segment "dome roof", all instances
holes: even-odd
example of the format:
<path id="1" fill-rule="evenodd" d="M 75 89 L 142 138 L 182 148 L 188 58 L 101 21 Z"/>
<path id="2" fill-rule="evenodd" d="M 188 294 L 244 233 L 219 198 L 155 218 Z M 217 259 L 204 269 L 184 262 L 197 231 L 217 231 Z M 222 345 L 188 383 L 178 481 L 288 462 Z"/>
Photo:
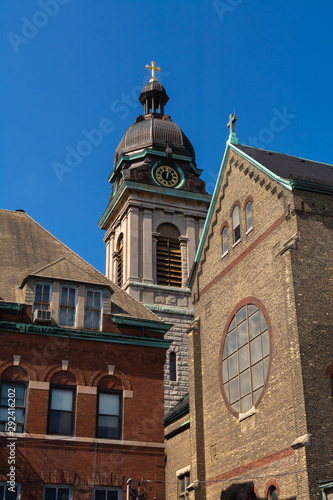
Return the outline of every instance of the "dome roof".
<path id="1" fill-rule="evenodd" d="M 195 155 L 193 147 L 189 140 L 177 124 L 172 121 L 167 115 L 163 115 L 161 119 L 153 116 L 148 118 L 138 117 L 137 121 L 127 129 L 123 137 L 116 150 L 115 157 L 115 164 L 120 155 L 145 147 L 150 147 L 159 150 L 165 151 L 168 146 L 176 153 L 189 156 L 195 159 Z M 150 82 L 154 84 L 159 82 Z"/>

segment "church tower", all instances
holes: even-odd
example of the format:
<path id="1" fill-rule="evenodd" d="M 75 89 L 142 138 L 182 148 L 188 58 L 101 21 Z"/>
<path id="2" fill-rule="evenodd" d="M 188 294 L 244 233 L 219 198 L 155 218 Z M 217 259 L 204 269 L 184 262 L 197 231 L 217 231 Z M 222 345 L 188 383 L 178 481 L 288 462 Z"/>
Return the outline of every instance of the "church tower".
<path id="1" fill-rule="evenodd" d="M 163 110 L 169 99 L 164 88 L 155 77 L 155 71 L 161 70 L 151 63 L 152 77 L 142 90 L 139 100 L 143 107 L 143 112 L 126 131 L 115 152 L 113 169 L 108 179 L 112 186 L 111 198 L 98 226 L 106 232 L 104 240 L 106 244 L 106 276 L 165 321 L 173 325 L 166 335 L 172 342 L 169 349 L 165 369 L 165 412 L 171 409 L 188 391 L 187 329 L 194 318 L 190 291 L 186 286 L 189 274 L 199 242 L 211 197 L 206 193 L 205 184 L 200 178 L 201 170 L 197 168 L 193 146 L 177 124 Z"/>

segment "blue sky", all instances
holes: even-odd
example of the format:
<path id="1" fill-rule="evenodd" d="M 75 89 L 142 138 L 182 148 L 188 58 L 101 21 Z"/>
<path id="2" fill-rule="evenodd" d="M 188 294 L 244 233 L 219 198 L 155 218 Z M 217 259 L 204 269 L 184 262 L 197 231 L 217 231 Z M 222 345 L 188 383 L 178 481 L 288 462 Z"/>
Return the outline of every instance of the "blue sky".
<path id="1" fill-rule="evenodd" d="M 228 114 L 235 111 L 237 116 L 236 133 L 241 143 L 260 146 L 271 150 L 333 164 L 332 117 L 332 57 L 333 37 L 331 24 L 333 5 L 330 1 L 314 2 L 295 0 L 221 0 L 217 1 L 179 0 L 122 0 L 3 0 L 0 4 L 1 119 L 0 123 L 1 207 L 10 210 L 23 209 L 58 238 L 101 271 L 105 271 L 105 253 L 103 232 L 96 226 L 108 203 L 111 188 L 106 179 L 112 169 L 115 150 L 125 131 L 143 109 L 137 98 L 149 75 L 144 66 L 153 60 L 163 69 L 158 76 L 170 98 L 165 110 L 187 135 L 195 148 L 198 168 L 202 168 L 208 191 L 212 193 L 228 135 Z M 82 142 L 97 127 L 102 130 L 85 150 Z"/>

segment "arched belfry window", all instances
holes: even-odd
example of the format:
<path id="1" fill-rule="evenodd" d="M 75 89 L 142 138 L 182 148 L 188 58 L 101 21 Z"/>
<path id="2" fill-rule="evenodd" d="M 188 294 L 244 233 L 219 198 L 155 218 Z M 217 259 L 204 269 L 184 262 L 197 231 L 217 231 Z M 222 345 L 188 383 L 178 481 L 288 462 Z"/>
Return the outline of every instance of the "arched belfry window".
<path id="1" fill-rule="evenodd" d="M 121 234 L 118 240 L 117 249 L 117 284 L 118 286 L 122 286 L 123 282 L 123 235 Z"/>
<path id="2" fill-rule="evenodd" d="M 179 238 L 180 234 L 177 228 L 171 224 L 163 223 L 158 227 L 157 231 L 159 235 L 157 239 L 157 283 L 161 285 L 179 287 L 183 286 L 182 285 L 181 251 Z"/>

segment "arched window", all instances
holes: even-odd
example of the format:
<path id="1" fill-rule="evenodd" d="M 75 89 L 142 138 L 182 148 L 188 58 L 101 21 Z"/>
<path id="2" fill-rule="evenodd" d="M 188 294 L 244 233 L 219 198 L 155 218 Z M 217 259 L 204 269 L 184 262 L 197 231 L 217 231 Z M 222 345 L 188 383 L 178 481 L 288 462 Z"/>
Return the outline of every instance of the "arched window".
<path id="1" fill-rule="evenodd" d="M 252 205 L 251 201 L 248 201 L 247 205 L 246 203 L 246 231 L 248 231 L 253 227 L 252 212 Z"/>
<path id="2" fill-rule="evenodd" d="M 222 231 L 222 256 L 226 254 L 228 251 L 228 241 L 227 230 L 227 226 L 224 226 L 223 230 Z"/>
<path id="3" fill-rule="evenodd" d="M 121 287 L 123 283 L 123 235 L 120 235 L 118 242 L 117 249 L 117 285 Z"/>
<path id="4" fill-rule="evenodd" d="M 233 228 L 233 242 L 235 243 L 239 241 L 240 239 L 240 224 L 239 207 L 240 206 L 236 205 L 233 210 L 232 216 Z"/>
<path id="5" fill-rule="evenodd" d="M 171 224 L 163 223 L 158 227 L 157 231 L 159 234 L 157 241 L 157 283 L 161 285 L 178 287 L 182 286 L 181 252 L 179 238 L 180 234 L 177 228 Z"/>
<path id="6" fill-rule="evenodd" d="M 174 352 L 170 352 L 169 361 L 170 380 L 171 381 L 176 381 L 177 374 L 176 371 L 176 353 Z"/>

